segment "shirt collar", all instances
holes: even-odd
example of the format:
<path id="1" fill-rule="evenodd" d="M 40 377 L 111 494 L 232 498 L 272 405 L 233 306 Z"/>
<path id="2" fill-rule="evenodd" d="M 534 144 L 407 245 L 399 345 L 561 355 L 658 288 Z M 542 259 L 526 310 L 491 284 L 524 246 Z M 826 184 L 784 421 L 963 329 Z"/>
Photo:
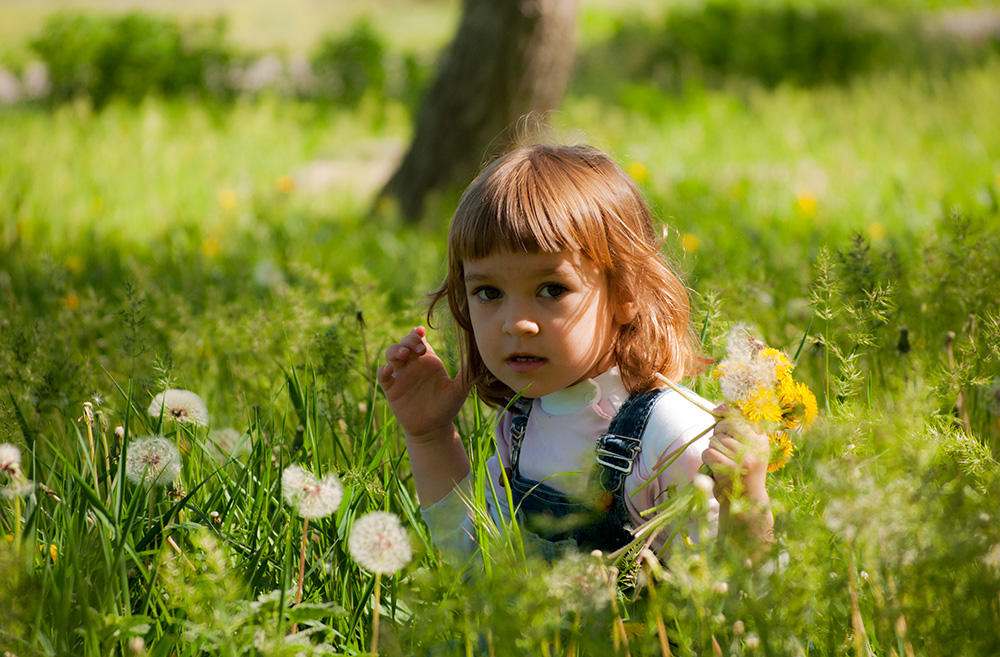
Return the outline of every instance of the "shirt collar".
<path id="1" fill-rule="evenodd" d="M 613 367 L 607 371 L 595 377 L 566 388 L 541 397 L 538 400 L 543 411 L 549 415 L 562 416 L 573 414 L 588 406 L 600 403 L 604 399 L 608 399 L 616 410 L 627 397 L 620 380 L 620 376 L 617 367 Z"/>

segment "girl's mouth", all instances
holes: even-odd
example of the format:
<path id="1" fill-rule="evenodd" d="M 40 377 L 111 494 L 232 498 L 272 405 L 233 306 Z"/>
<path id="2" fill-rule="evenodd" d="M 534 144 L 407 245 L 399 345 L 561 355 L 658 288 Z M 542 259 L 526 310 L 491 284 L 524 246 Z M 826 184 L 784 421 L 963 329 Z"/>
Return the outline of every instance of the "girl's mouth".
<path id="1" fill-rule="evenodd" d="M 514 355 L 507 358 L 506 363 L 511 370 L 518 373 L 523 373 L 530 372 L 537 369 L 546 363 L 547 359 L 535 356 L 523 355 Z"/>

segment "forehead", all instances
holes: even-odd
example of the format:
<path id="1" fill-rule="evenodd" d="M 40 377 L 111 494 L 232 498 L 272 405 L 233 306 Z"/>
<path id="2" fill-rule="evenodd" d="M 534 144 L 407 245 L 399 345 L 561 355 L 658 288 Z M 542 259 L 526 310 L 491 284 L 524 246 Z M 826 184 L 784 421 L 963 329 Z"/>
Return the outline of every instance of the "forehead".
<path id="1" fill-rule="evenodd" d="M 509 280 L 545 278 L 551 276 L 578 279 L 584 283 L 596 282 L 604 276 L 598 265 L 579 250 L 568 250 L 552 252 L 533 252 L 504 250 L 479 258 L 464 261 L 464 278 L 466 282 L 473 282 L 485 279 L 496 279 L 501 278 Z"/>

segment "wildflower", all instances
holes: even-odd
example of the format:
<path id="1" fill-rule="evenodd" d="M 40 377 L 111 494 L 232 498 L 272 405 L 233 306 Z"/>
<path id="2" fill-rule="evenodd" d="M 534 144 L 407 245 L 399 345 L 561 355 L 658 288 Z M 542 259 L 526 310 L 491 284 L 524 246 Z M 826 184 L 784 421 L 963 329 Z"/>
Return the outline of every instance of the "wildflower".
<path id="1" fill-rule="evenodd" d="M 6 487 L 0 489 L 0 497 L 7 499 L 11 499 L 21 497 L 25 497 L 31 494 L 36 490 L 37 486 L 35 482 L 27 479 L 18 479 Z"/>
<path id="2" fill-rule="evenodd" d="M 348 541 L 348 548 L 353 558 L 365 569 L 378 575 L 395 573 L 405 566 L 412 558 L 412 551 L 409 539 L 397 516 L 393 513 L 376 511 L 366 515 L 356 521 Z"/>
<path id="3" fill-rule="evenodd" d="M 760 646 L 760 640 L 758 636 L 754 633 L 750 633 L 745 640 L 744 645 L 747 650 L 753 650 Z"/>
<path id="4" fill-rule="evenodd" d="M 732 631 L 735 636 L 740 636 L 744 634 L 745 630 L 745 626 L 742 620 L 737 620 L 733 625 Z"/>
<path id="5" fill-rule="evenodd" d="M 550 595 L 561 602 L 566 610 L 580 613 L 588 611 L 599 611 L 610 604 L 614 595 L 614 588 L 609 578 L 602 573 L 598 562 L 577 554 L 559 560 L 545 577 L 545 582 Z"/>
<path id="6" fill-rule="evenodd" d="M 20 471 L 21 455 L 21 450 L 16 446 L 9 443 L 2 443 L 0 446 L 0 472 L 7 472 L 13 475 Z"/>
<path id="7" fill-rule="evenodd" d="M 697 252 L 700 246 L 700 241 L 698 237 L 691 233 L 685 233 L 681 239 L 681 245 L 684 251 L 688 253 L 693 253 Z"/>
<path id="8" fill-rule="evenodd" d="M 115 428 L 115 436 L 119 439 L 123 439 L 125 435 L 125 430 L 123 426 L 119 425 Z"/>
<path id="9" fill-rule="evenodd" d="M 707 494 L 711 494 L 714 488 L 715 482 L 711 477 L 700 473 L 696 473 L 693 479 L 694 487 Z"/>
<path id="10" fill-rule="evenodd" d="M 627 165 L 626 170 L 629 176 L 639 184 L 645 184 L 649 179 L 649 173 L 647 168 L 642 162 L 634 161 Z"/>
<path id="11" fill-rule="evenodd" d="M 162 416 L 169 417 L 180 423 L 186 423 L 198 426 L 206 426 L 209 422 L 208 410 L 203 400 L 195 393 L 186 390 L 168 389 L 156 396 L 150 405 L 148 411 L 149 415 L 158 418 Z"/>
<path id="12" fill-rule="evenodd" d="M 134 485 L 159 486 L 166 486 L 170 484 L 179 476 L 181 469 L 181 457 L 177 446 L 169 440 L 161 436 L 152 436 L 134 441 L 129 446 L 125 471 L 127 477 Z"/>
<path id="13" fill-rule="evenodd" d="M 83 268 L 83 261 L 79 256 L 71 254 L 67 256 L 64 262 L 65 268 L 73 274 L 77 274 L 81 272 Z"/>
<path id="14" fill-rule="evenodd" d="M 237 204 L 238 198 L 235 190 L 226 188 L 220 191 L 218 198 L 218 202 L 221 208 L 226 211 L 230 211 L 234 210 Z"/>
<path id="15" fill-rule="evenodd" d="M 80 305 L 80 301 L 78 296 L 74 292 L 70 292 L 66 297 L 60 299 L 59 304 L 71 311 L 76 311 Z"/>
<path id="16" fill-rule="evenodd" d="M 339 480 L 333 472 L 318 480 L 314 475 L 298 465 L 293 465 L 286 468 L 282 475 L 282 489 L 285 502 L 296 509 L 299 515 L 305 518 L 319 518 L 327 516 L 333 513 L 339 508 L 343 495 L 343 489 Z"/>
<path id="17" fill-rule="evenodd" d="M 206 237 L 202 242 L 200 247 L 203 255 L 210 258 L 216 256 L 219 250 L 219 243 L 217 238 L 213 237 Z"/>
<path id="18" fill-rule="evenodd" d="M 809 427 L 819 413 L 815 397 L 806 385 L 792 378 L 793 363 L 780 351 L 769 347 L 750 336 L 745 326 L 737 324 L 727 338 L 727 357 L 721 361 L 712 374 L 719 382 L 724 396 L 733 403 L 744 417 L 767 430 L 772 446 L 772 456 L 768 468 L 771 473 L 785 466 L 795 449 L 789 432 Z"/>
<path id="19" fill-rule="evenodd" d="M 870 238 L 874 241 L 880 241 L 885 238 L 886 230 L 884 225 L 880 222 L 873 222 L 869 224 L 867 232 Z"/>
<path id="20" fill-rule="evenodd" d="M 720 595 L 724 595 L 728 593 L 729 588 L 727 582 L 723 581 L 718 581 L 713 584 L 712 588 L 714 592 Z"/>
<path id="21" fill-rule="evenodd" d="M 295 187 L 295 182 L 293 177 L 287 174 L 283 174 L 277 178 L 276 187 L 279 193 L 287 195 L 294 191 Z"/>
<path id="22" fill-rule="evenodd" d="M 812 219 L 816 214 L 818 206 L 815 196 L 810 191 L 801 191 L 795 202 L 794 207 L 796 214 L 805 219 Z"/>

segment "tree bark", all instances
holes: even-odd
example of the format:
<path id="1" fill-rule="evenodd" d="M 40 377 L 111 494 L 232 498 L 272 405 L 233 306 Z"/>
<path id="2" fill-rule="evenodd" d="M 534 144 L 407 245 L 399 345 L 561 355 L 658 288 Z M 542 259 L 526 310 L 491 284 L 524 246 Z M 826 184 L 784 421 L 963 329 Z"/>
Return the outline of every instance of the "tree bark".
<path id="1" fill-rule="evenodd" d="M 409 222 L 419 220 L 427 193 L 470 180 L 488 157 L 509 147 L 519 119 L 530 113 L 540 114 L 557 107 L 568 83 L 573 63 L 577 0 L 465 0 L 459 28 L 439 67 L 438 73 L 421 106 L 411 147 L 380 195 L 397 198 L 403 215 Z"/>

